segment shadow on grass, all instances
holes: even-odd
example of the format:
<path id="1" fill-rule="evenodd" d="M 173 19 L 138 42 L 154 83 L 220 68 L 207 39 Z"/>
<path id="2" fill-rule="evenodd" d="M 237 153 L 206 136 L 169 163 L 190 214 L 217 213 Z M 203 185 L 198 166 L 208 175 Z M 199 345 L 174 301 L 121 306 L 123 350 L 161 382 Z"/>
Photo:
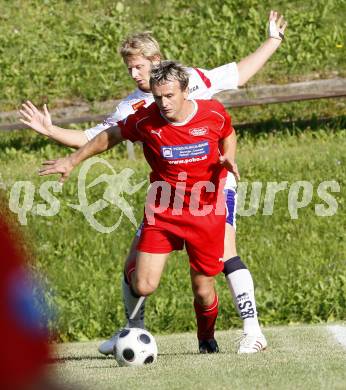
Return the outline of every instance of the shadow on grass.
<path id="1" fill-rule="evenodd" d="M 8 133 L 2 133 L 0 139 L 0 148 L 12 148 L 16 150 L 21 150 L 34 151 L 39 150 L 54 142 L 43 136 L 36 135 L 36 134 L 29 130 L 18 130 Z"/>
<path id="2" fill-rule="evenodd" d="M 303 131 L 308 129 L 311 130 L 318 130 L 324 126 L 331 130 L 338 130 L 342 128 L 346 128 L 346 115 L 339 115 L 341 116 L 320 118 L 314 116 L 308 119 L 296 120 L 283 120 L 279 118 L 272 118 L 270 120 L 252 123 L 248 123 L 234 124 L 235 129 L 240 133 L 238 134 L 246 133 L 250 135 L 258 135 L 262 133 L 267 133 L 284 131 L 288 131 L 293 133 Z"/>
<path id="3" fill-rule="evenodd" d="M 73 361 L 94 360 L 114 360 L 114 357 L 110 355 L 111 356 L 100 356 L 88 355 L 84 355 L 82 356 L 70 356 L 54 358 L 49 361 L 50 364 L 62 363 L 67 362 Z M 200 353 L 196 351 L 197 352 L 188 352 L 170 353 L 172 352 L 164 353 L 160 353 L 159 352 L 158 357 L 171 356 L 187 356 L 204 355 Z M 217 355 L 222 355 L 227 353 L 225 352 L 220 351 Z M 209 354 L 204 354 L 207 355 L 211 355 Z"/>
<path id="4" fill-rule="evenodd" d="M 112 356 L 92 356 L 84 355 L 82 356 L 70 356 L 64 357 L 52 358 L 49 362 L 50 364 L 63 363 L 69 361 L 74 361 L 93 360 L 105 360 L 114 359 L 114 357 Z"/>
<path id="5" fill-rule="evenodd" d="M 215 354 L 204 354 L 197 352 L 180 352 L 178 353 L 159 353 L 158 356 L 192 356 L 196 355 L 201 356 L 206 355 L 210 356 Z M 226 352 L 219 351 L 215 356 L 220 355 L 226 354 Z"/>
<path id="6" fill-rule="evenodd" d="M 0 150 L 5 150 L 5 148 L 13 149 L 17 151 L 21 151 L 29 153 L 43 150 L 47 147 L 51 147 L 55 149 L 61 153 L 67 154 L 74 150 L 73 148 L 69 148 L 62 145 L 55 141 L 48 138 L 44 136 L 39 135 L 30 130 L 16 130 L 12 132 L 0 133 Z M 125 154 L 126 150 L 126 146 L 120 143 L 120 151 Z"/>
<path id="7" fill-rule="evenodd" d="M 237 130 L 239 135 L 245 134 L 255 136 L 266 133 L 272 133 L 289 132 L 293 134 L 299 132 L 309 129 L 310 130 L 318 130 L 323 126 L 328 127 L 330 131 L 346 128 L 346 115 L 341 115 L 335 117 L 319 118 L 315 116 L 307 119 L 297 120 L 283 120 L 279 118 L 275 118 L 265 121 L 250 123 L 233 124 L 236 130 Z M 28 152 L 38 151 L 43 149 L 50 145 L 61 150 L 65 149 L 65 153 L 68 153 L 69 149 L 65 148 L 61 149 L 59 144 L 45 137 L 36 134 L 30 130 L 17 130 L 12 132 L 0 133 L 0 150 L 4 150 L 6 148 Z M 126 148 L 123 146 L 123 151 L 125 155 Z"/>

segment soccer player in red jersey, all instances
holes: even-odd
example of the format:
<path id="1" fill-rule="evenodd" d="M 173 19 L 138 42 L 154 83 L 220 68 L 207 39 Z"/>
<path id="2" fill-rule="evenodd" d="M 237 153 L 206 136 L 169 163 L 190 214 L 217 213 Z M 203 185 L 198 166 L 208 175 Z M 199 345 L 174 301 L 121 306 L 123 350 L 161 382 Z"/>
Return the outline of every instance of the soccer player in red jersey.
<path id="1" fill-rule="evenodd" d="M 102 123 L 85 131 L 79 131 L 63 129 L 53 125 L 49 114 L 46 108 L 44 114 L 40 113 L 32 103 L 23 104 L 22 121 L 38 132 L 51 138 L 67 146 L 80 147 L 103 131 L 142 107 L 147 107 L 154 101 L 150 90 L 149 81 L 150 70 L 153 64 L 157 64 L 161 58 L 159 45 L 151 36 L 145 33 L 140 33 L 128 38 L 123 44 L 120 51 L 127 66 L 130 75 L 136 83 L 138 88 L 132 93 L 121 101 L 114 112 Z M 226 222 L 225 245 L 225 259 L 229 259 L 225 271 L 226 278 L 233 295 L 236 306 L 244 326 L 244 336 L 237 352 L 257 352 L 266 342 L 259 326 L 257 315 L 253 284 L 251 274 L 237 254 L 235 239 L 236 189 L 236 182 L 233 174 L 229 172 L 225 187 L 226 203 L 228 214 Z M 233 89 L 245 84 L 249 78 L 256 74 L 280 45 L 286 25 L 282 17 L 279 18 L 277 12 L 271 11 L 269 18 L 269 38 L 256 51 L 237 63 L 231 63 L 209 70 L 194 68 L 187 68 L 189 75 L 189 99 L 209 99 L 218 91 Z M 137 302 L 137 298 L 133 296 L 128 284 L 124 280 L 122 286 L 125 308 L 127 318 Z M 125 267 L 125 273 L 134 268 L 136 256 L 136 249 L 141 231 L 139 229 L 132 243 Z M 144 303 L 135 318 L 129 321 L 129 326 L 144 327 Z M 99 351 L 104 354 L 108 354 L 112 352 L 114 337 L 99 346 Z"/>
<path id="2" fill-rule="evenodd" d="M 76 152 L 65 158 L 45 162 L 45 166 L 39 171 L 41 175 L 61 173 L 61 182 L 67 179 L 74 167 L 87 158 L 102 152 L 127 139 L 143 141 L 144 155 L 152 170 L 150 177 L 152 185 L 147 197 L 144 224 L 137 249 L 138 253 L 135 270 L 125 276 L 134 293 L 140 296 L 147 296 L 154 292 L 157 287 L 169 253 L 174 250 L 181 250 L 185 244 L 189 258 L 199 331 L 199 342 L 214 342 L 214 327 L 217 298 L 214 287 L 214 276 L 224 269 L 223 259 L 225 220 L 222 180 L 226 175 L 225 167 L 238 176 L 237 167 L 235 163 L 235 148 L 236 138 L 229 116 L 221 104 L 216 101 L 188 100 L 188 76 L 183 67 L 171 61 L 165 61 L 152 70 L 151 77 L 151 87 L 155 102 L 147 108 L 142 108 L 128 118 L 100 134 Z M 183 192 L 178 185 L 184 181 Z M 159 185 L 162 191 L 157 191 Z"/>

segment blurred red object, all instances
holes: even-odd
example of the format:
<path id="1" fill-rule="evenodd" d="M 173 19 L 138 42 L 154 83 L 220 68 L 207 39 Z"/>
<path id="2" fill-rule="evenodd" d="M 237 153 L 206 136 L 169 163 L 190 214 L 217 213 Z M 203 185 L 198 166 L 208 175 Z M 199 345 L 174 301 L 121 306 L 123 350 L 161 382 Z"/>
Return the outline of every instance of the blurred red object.
<path id="1" fill-rule="evenodd" d="M 37 307 L 34 294 L 35 284 L 32 280 L 26 264 L 27 256 L 20 234 L 4 215 L 0 212 L 0 351 L 0 389 L 19 390 L 30 388 L 35 388 L 35 383 L 39 383 L 49 359 L 49 346 L 47 329 L 42 324 L 40 311 Z"/>

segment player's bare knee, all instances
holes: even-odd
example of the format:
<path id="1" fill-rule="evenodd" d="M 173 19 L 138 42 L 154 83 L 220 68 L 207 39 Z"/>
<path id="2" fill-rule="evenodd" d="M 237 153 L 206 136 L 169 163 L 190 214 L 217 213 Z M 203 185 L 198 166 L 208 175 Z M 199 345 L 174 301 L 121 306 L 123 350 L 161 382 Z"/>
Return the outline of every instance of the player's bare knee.
<path id="1" fill-rule="evenodd" d="M 143 296 L 147 296 L 151 294 L 155 291 L 157 287 L 157 283 L 149 279 L 140 278 L 140 279 L 135 280 L 134 287 L 135 290 L 138 295 Z"/>
<path id="2" fill-rule="evenodd" d="M 212 285 L 200 285 L 198 286 L 194 286 L 194 291 L 193 289 L 195 299 L 199 304 L 204 305 L 208 305 L 211 300 L 212 302 L 215 296 L 215 292 L 214 289 Z"/>

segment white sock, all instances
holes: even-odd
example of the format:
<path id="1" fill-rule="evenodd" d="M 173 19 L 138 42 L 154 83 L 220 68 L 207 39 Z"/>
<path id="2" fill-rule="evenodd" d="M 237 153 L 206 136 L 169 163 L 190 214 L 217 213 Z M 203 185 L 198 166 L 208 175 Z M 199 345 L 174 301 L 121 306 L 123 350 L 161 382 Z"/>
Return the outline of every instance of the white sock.
<path id="1" fill-rule="evenodd" d="M 133 311 L 139 299 L 139 297 L 134 296 L 129 285 L 125 281 L 123 277 L 122 282 L 122 286 L 123 300 L 126 318 L 127 318 L 129 327 L 134 329 L 134 327 L 139 328 L 145 329 L 144 325 L 145 303 L 145 299 L 133 320 L 129 320 L 129 317 Z"/>
<path id="2" fill-rule="evenodd" d="M 244 333 L 248 334 L 252 334 L 256 333 L 261 332 L 258 320 L 254 292 L 254 287 L 253 280 L 251 274 L 248 269 L 238 269 L 226 275 L 226 279 L 231 292 L 239 315 L 243 321 L 243 329 Z"/>

